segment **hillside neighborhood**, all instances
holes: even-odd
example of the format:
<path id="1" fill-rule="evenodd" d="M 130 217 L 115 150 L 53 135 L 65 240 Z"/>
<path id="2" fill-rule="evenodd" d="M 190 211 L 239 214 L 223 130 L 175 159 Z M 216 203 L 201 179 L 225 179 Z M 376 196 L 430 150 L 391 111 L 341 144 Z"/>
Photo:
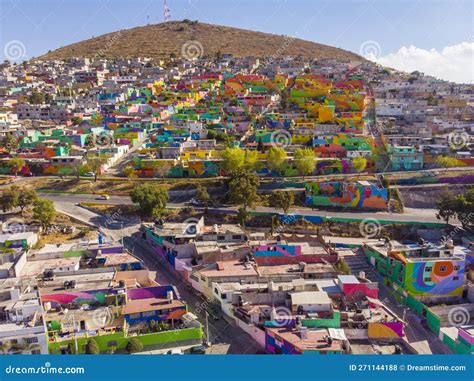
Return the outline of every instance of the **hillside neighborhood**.
<path id="1" fill-rule="evenodd" d="M 405 73 L 355 57 L 314 59 L 304 55 L 289 56 L 243 57 L 219 51 L 208 55 L 194 39 L 168 57 L 107 58 L 107 45 L 94 57 L 72 56 L 66 59 L 33 59 L 20 63 L 3 62 L 0 66 L 0 200 L 2 231 L 0 235 L 0 351 L 4 354 L 228 354 L 473 354 L 474 343 L 474 85 L 448 82 L 417 72 Z"/>

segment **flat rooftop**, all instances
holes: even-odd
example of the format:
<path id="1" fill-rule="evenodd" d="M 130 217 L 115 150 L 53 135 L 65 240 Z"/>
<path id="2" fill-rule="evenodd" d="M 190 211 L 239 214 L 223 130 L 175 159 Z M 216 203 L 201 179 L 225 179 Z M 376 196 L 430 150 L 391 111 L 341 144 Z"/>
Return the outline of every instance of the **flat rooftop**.
<path id="1" fill-rule="evenodd" d="M 25 265 L 22 269 L 20 273 L 22 277 L 28 276 L 29 277 L 33 277 L 42 274 L 45 270 L 52 269 L 60 269 L 63 267 L 68 267 L 78 265 L 80 261 L 81 257 L 72 257 L 70 258 L 60 258 L 41 260 L 31 261 L 27 261 Z"/>
<path id="2" fill-rule="evenodd" d="M 320 291 L 306 291 L 300 292 L 291 293 L 291 300 L 293 305 L 316 304 L 331 304 L 331 300 L 326 292 Z"/>
<path id="3" fill-rule="evenodd" d="M 290 274 L 317 273 L 334 273 L 334 270 L 332 266 L 328 264 L 316 264 L 306 264 L 305 267 L 304 272 L 301 272 L 298 264 L 279 265 L 263 266 L 258 266 L 258 272 L 260 276 L 267 276 L 283 274 L 286 275 Z"/>
<path id="4" fill-rule="evenodd" d="M 241 262 L 236 260 L 237 261 L 222 261 L 216 262 L 216 268 L 207 270 L 203 270 L 199 271 L 199 273 L 209 278 L 217 277 L 234 276 L 257 276 L 257 272 L 252 264 L 245 265 Z"/>
<path id="5" fill-rule="evenodd" d="M 123 306 L 122 311 L 123 314 L 131 314 L 150 311 L 155 311 L 168 309 L 172 308 L 183 307 L 186 305 L 179 300 L 174 299 L 170 301 L 165 298 L 148 298 L 145 299 L 128 300 L 126 304 Z"/>
<path id="6" fill-rule="evenodd" d="M 302 339 L 298 330 L 286 327 L 273 328 L 266 328 L 266 329 L 282 339 L 292 344 L 297 349 L 300 351 L 341 351 L 342 347 L 341 342 L 334 339 L 330 345 L 324 339 L 324 337 L 329 336 L 328 329 L 308 330 L 306 339 Z"/>

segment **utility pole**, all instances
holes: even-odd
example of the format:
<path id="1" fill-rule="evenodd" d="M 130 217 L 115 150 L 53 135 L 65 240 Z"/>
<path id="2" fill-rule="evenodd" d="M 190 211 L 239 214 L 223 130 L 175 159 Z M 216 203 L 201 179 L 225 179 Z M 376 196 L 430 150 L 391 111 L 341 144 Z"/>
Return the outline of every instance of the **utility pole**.
<path id="1" fill-rule="evenodd" d="M 78 352 L 78 345 L 76 333 L 75 317 L 75 313 L 73 311 L 72 315 L 73 323 L 74 339 L 75 345 L 75 350 L 76 354 L 80 354 Z"/>
<path id="2" fill-rule="evenodd" d="M 210 336 L 209 323 L 209 315 L 207 311 L 205 311 L 206 317 L 206 340 L 209 347 L 211 344 Z"/>

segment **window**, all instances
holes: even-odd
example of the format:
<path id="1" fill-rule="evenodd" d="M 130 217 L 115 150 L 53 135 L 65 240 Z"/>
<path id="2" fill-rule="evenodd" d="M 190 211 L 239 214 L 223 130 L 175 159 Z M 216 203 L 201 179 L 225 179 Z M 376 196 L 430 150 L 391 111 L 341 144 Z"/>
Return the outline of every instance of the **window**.
<path id="1" fill-rule="evenodd" d="M 453 276 L 453 281 L 455 281 L 459 280 L 459 276 Z"/>
<path id="2" fill-rule="evenodd" d="M 109 341 L 108 343 L 107 341 L 107 346 L 110 347 L 116 347 L 117 345 L 117 341 Z"/>
<path id="3" fill-rule="evenodd" d="M 431 281 L 431 277 L 426 277 L 425 276 L 424 281 L 427 282 Z"/>
<path id="4" fill-rule="evenodd" d="M 26 343 L 30 344 L 37 343 L 38 343 L 38 338 L 36 337 L 30 337 L 25 339 Z"/>
<path id="5" fill-rule="evenodd" d="M 234 240 L 240 240 L 241 239 L 241 235 L 233 235 L 232 238 Z"/>
<path id="6" fill-rule="evenodd" d="M 41 350 L 37 349 L 35 349 L 30 352 L 32 353 L 30 354 L 37 355 L 41 354 Z"/>
<path id="7" fill-rule="evenodd" d="M 129 317 L 131 319 L 136 319 L 140 318 L 141 314 L 140 316 L 140 313 L 133 313 L 135 314 L 130 314 Z"/>
<path id="8" fill-rule="evenodd" d="M 440 266 L 440 272 L 442 273 L 446 271 L 447 269 L 447 267 L 445 266 Z"/>
<path id="9" fill-rule="evenodd" d="M 142 317 L 148 317 L 155 316 L 155 311 L 146 311 L 148 312 L 143 312 L 142 315 Z"/>

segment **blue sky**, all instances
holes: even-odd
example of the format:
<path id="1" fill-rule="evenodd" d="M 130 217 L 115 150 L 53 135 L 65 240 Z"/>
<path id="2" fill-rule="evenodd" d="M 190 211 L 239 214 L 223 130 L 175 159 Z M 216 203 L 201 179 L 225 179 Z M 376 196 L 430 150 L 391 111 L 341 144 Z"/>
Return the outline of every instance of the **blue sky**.
<path id="1" fill-rule="evenodd" d="M 273 33 L 291 35 L 361 53 L 364 42 L 371 41 L 376 43 L 376 55 L 380 58 L 396 53 L 403 47 L 413 46 L 426 51 L 435 50 L 440 53 L 443 48 L 457 45 L 463 42 L 473 42 L 474 0 L 227 0 L 167 0 L 173 20 L 187 19 Z M 25 58 L 30 58 L 62 46 L 111 31 L 145 25 L 149 14 L 150 23 L 163 22 L 163 0 L 0 0 L 0 24 L 1 60 L 5 59 L 5 46 L 11 41 L 19 41 L 25 46 Z"/>

